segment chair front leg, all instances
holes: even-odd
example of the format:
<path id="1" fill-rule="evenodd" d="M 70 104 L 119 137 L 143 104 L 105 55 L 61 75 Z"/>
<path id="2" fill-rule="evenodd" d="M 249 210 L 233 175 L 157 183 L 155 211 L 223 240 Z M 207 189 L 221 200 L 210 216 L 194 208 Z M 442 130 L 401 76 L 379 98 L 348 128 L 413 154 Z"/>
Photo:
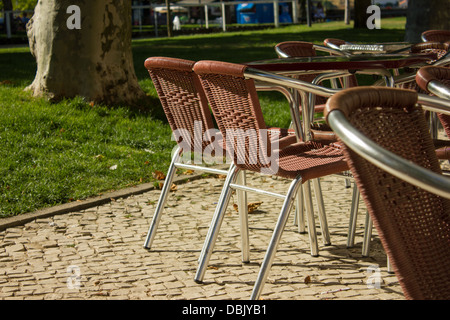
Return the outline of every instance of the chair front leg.
<path id="1" fill-rule="evenodd" d="M 249 263 L 250 261 L 249 243 L 248 220 L 248 209 L 247 192 L 243 190 L 236 190 L 237 198 L 240 221 L 241 241 L 242 245 L 242 263 Z M 241 170 L 237 177 L 237 184 L 246 186 L 246 174 L 245 170 Z"/>
<path id="2" fill-rule="evenodd" d="M 258 299 L 261 293 L 274 259 L 277 248 L 279 244 L 280 240 L 288 219 L 295 197 L 300 186 L 302 181 L 301 177 L 297 177 L 291 184 L 288 191 L 279 216 L 271 239 L 265 256 L 258 275 L 251 297 L 252 300 Z"/>
<path id="3" fill-rule="evenodd" d="M 316 228 L 315 222 L 314 211 L 312 201 L 310 181 L 306 181 L 302 186 L 303 190 L 304 200 L 306 207 L 307 219 L 309 239 L 310 239 L 310 244 L 311 256 L 318 257 L 318 248 Z"/>
<path id="4" fill-rule="evenodd" d="M 205 241 L 199 260 L 199 264 L 194 280 L 195 282 L 200 283 L 203 281 L 204 275 L 212 253 L 213 248 L 215 244 L 218 234 L 220 228 L 231 196 L 232 190 L 230 184 L 234 183 L 240 170 L 233 164 L 230 167 L 230 168 L 220 196 L 219 201 L 217 206 L 210 226 Z"/>
<path id="5" fill-rule="evenodd" d="M 324 245 L 327 246 L 331 244 L 331 239 L 329 231 L 325 209 L 322 192 L 319 178 L 313 180 L 314 193 L 316 198 L 316 201 L 318 209 L 319 222 L 320 222 L 323 240 Z"/>
<path id="6" fill-rule="evenodd" d="M 170 164 L 160 196 L 158 202 L 153 218 L 150 225 L 146 239 L 144 243 L 144 248 L 150 249 L 156 233 L 161 217 L 172 183 L 176 170 L 176 164 L 179 160 L 181 156 L 182 152 L 181 148 L 178 147 L 172 158 L 171 164 Z"/>

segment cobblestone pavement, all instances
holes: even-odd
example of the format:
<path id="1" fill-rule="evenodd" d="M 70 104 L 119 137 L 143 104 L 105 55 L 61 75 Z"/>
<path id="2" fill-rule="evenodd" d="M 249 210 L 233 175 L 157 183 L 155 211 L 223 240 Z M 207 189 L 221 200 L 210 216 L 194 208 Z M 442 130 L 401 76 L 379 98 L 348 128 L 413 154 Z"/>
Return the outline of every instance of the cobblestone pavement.
<path id="1" fill-rule="evenodd" d="M 208 177 L 177 185 L 169 199 L 151 251 L 144 249 L 143 244 L 160 191 L 155 190 L 125 198 L 117 198 L 106 204 L 74 212 L 36 219 L 22 225 L 10 227 L 0 232 L 0 298 L 5 300 L 16 299 L 117 299 L 138 300 L 142 299 L 187 300 L 245 300 L 249 297 L 281 206 L 281 200 L 249 193 L 249 203 L 262 202 L 257 210 L 250 213 L 249 222 L 250 230 L 251 262 L 243 265 L 240 258 L 240 236 L 237 213 L 231 202 L 224 220 L 203 284 L 198 284 L 193 281 L 199 255 L 224 179 L 220 177 Z M 308 235 L 298 233 L 292 213 L 261 298 L 265 300 L 328 299 L 356 299 L 401 300 L 405 298 L 395 276 L 387 272 L 385 255 L 375 233 L 372 239 L 370 257 L 362 257 L 361 248 L 365 209 L 361 200 L 356 241 L 354 248 L 346 248 L 347 232 L 352 189 L 346 187 L 341 177 L 327 177 L 321 180 L 332 244 L 328 246 L 320 245 L 320 257 L 310 257 Z M 286 190 L 290 181 L 250 175 L 247 183 L 255 185 L 263 183 L 270 190 Z M 377 286 L 376 278 L 382 281 Z"/>

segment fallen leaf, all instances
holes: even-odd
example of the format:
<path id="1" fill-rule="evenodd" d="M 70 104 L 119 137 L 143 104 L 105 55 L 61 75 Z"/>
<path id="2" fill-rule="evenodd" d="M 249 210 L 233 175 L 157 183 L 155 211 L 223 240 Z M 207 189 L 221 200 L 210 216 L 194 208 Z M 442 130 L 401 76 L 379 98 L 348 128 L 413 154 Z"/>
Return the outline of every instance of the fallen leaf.
<path id="1" fill-rule="evenodd" d="M 263 203 L 261 202 L 252 202 L 254 203 L 249 203 L 248 206 L 248 212 L 251 213 L 256 210 L 257 210 L 257 208 Z"/>
<path id="2" fill-rule="evenodd" d="M 153 178 L 157 180 L 164 180 L 165 178 L 165 176 L 163 172 L 159 171 L 156 171 L 152 173 Z"/>
<path id="3" fill-rule="evenodd" d="M 114 165 L 108 168 L 111 170 L 116 170 L 118 166 L 116 165 Z"/>
<path id="4" fill-rule="evenodd" d="M 170 191 L 176 191 L 177 190 L 177 186 L 174 184 L 172 184 L 171 188 L 170 186 Z"/>
<path id="5" fill-rule="evenodd" d="M 100 160 L 104 159 L 104 156 L 100 154 L 93 157 L 96 158 L 94 159 Z"/>
<path id="6" fill-rule="evenodd" d="M 253 211 L 257 210 L 257 208 L 263 203 L 261 202 L 254 202 L 252 203 L 248 203 L 248 213 L 252 213 Z M 238 212 L 238 206 L 237 204 L 233 204 L 233 208 Z"/>
<path id="7" fill-rule="evenodd" d="M 309 284 L 311 281 L 311 277 L 310 276 L 306 276 L 304 280 L 305 285 L 306 284 Z"/>
<path id="8" fill-rule="evenodd" d="M 226 175 L 219 174 L 218 173 L 217 178 L 221 179 L 225 179 L 226 177 Z"/>

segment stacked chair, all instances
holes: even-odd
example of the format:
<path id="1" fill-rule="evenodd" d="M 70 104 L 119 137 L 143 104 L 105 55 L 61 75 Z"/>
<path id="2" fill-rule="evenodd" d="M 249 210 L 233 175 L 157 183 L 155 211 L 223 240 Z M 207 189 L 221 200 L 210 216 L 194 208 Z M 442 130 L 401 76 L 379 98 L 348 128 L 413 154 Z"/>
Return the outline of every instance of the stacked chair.
<path id="1" fill-rule="evenodd" d="M 195 61 L 166 57 L 150 57 L 145 62 L 145 66 L 149 73 L 159 97 L 162 106 L 177 143 L 177 148 L 173 155 L 162 189 L 161 194 L 144 243 L 145 248 L 150 249 L 152 245 L 174 177 L 178 168 L 223 175 L 228 174 L 229 165 L 224 169 L 220 167 L 206 165 L 203 156 L 206 152 L 220 161 L 224 160 L 226 146 L 220 132 L 215 128 L 212 115 L 205 95 L 197 75 L 192 71 Z M 242 243 L 242 262 L 248 262 L 248 229 L 246 225 L 247 203 L 245 192 L 238 190 L 237 197 L 239 214 L 242 219 L 241 227 Z M 199 163 L 191 164 L 192 154 L 196 152 L 196 156 L 201 155 Z M 245 184 L 245 177 L 242 173 L 238 178 L 241 183 Z M 285 139 L 292 141 L 297 141 L 293 135 Z M 211 162 L 212 159 L 206 159 L 206 163 Z M 279 132 L 288 132 L 284 130 L 275 130 Z"/>

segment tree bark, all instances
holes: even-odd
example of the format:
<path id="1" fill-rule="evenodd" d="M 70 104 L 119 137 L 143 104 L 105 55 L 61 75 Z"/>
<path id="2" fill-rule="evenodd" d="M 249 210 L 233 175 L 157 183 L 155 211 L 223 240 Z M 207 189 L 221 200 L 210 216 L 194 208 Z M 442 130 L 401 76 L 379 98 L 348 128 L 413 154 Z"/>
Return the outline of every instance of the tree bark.
<path id="1" fill-rule="evenodd" d="M 354 28 L 367 28 L 367 20 L 369 16 L 367 13 L 367 9 L 371 4 L 371 0 L 355 0 L 354 3 Z"/>
<path id="2" fill-rule="evenodd" d="M 408 5 L 405 37 L 405 41 L 413 43 L 421 42 L 421 33 L 427 30 L 450 30 L 450 10 L 448 9 L 449 1 L 437 0 L 409 0 Z"/>
<path id="3" fill-rule="evenodd" d="M 73 0 L 39 0 L 27 29 L 31 52 L 37 60 L 37 71 L 34 81 L 28 88 L 36 96 L 46 96 L 52 100 L 81 96 L 88 100 L 108 105 L 126 105 L 132 107 L 140 105 L 146 96 L 138 84 L 134 69 L 131 47 L 131 1 L 123 0 L 118 1 L 110 0 L 85 0 L 75 1 L 80 9 L 80 28 L 69 28 L 68 19 L 77 19 L 67 8 L 73 4 Z"/>

